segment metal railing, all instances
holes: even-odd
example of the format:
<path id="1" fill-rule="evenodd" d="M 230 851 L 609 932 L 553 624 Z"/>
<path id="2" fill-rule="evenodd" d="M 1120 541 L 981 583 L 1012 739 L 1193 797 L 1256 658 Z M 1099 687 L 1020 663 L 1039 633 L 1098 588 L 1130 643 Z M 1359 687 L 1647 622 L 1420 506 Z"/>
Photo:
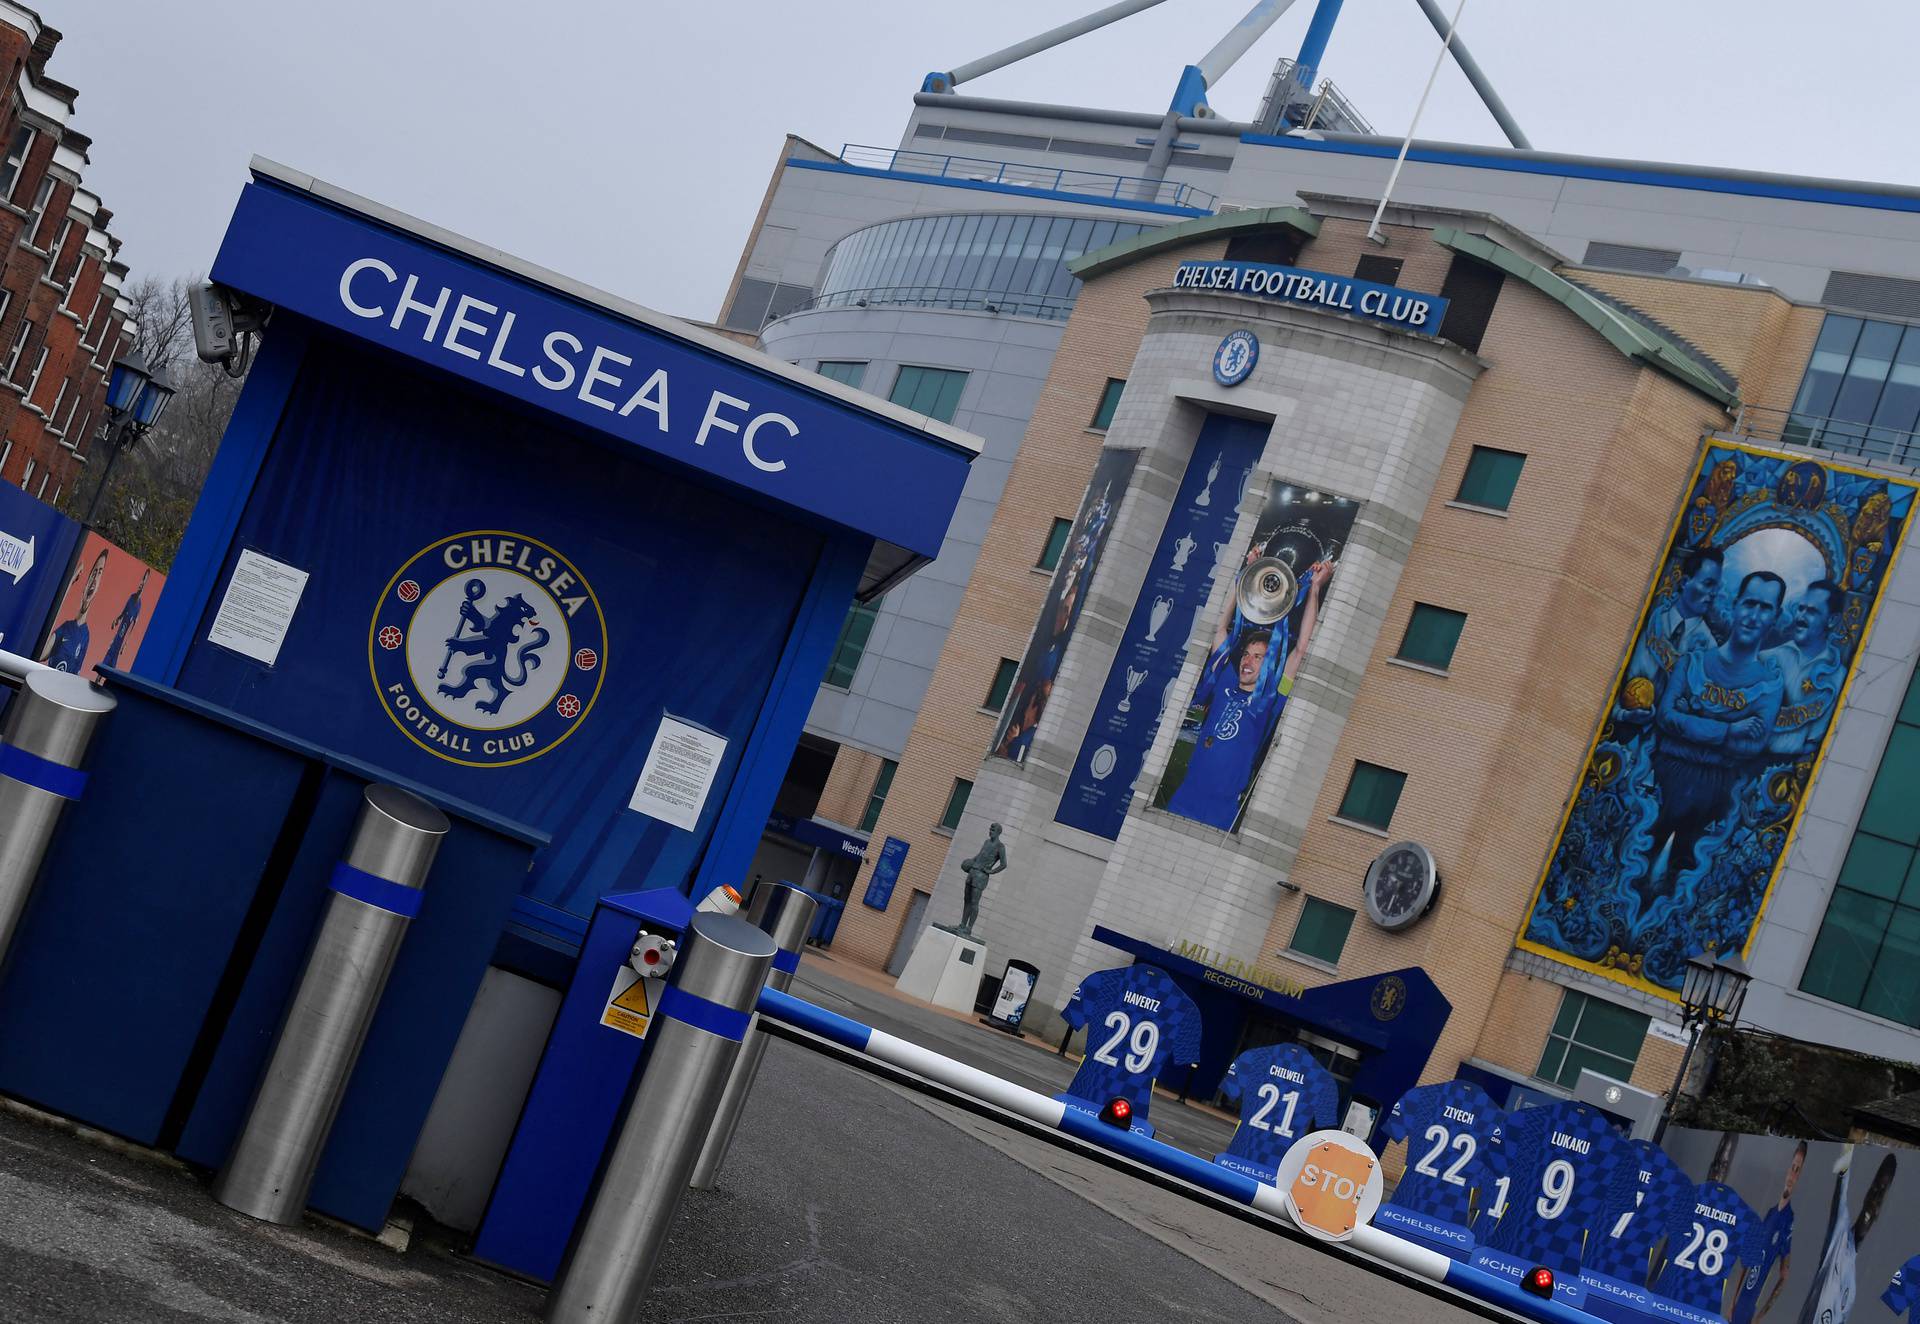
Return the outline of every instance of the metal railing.
<path id="1" fill-rule="evenodd" d="M 26 678 L 33 673 L 54 670 L 49 667 L 24 656 L 0 650 L 0 685 L 17 690 L 22 686 Z"/>
<path id="2" fill-rule="evenodd" d="M 1882 464 L 1920 470 L 1920 433 L 1879 427 L 1844 419 L 1814 416 L 1787 410 L 1742 405 L 1731 428 L 1734 434 L 1751 439 L 1843 454 L 1873 464 Z"/>
<path id="3" fill-rule="evenodd" d="M 985 182 L 1127 203 L 1142 203 L 1211 212 L 1218 203 L 1217 195 L 1174 181 L 1041 166 L 1013 162 L 862 145 L 847 144 L 840 156 L 841 162 L 850 166 L 936 178 Z"/>
<path id="4" fill-rule="evenodd" d="M 793 311 L 833 308 L 860 308 L 875 306 L 930 308 L 948 310 L 974 310 L 1005 315 L 1064 321 L 1070 316 L 1075 300 L 1074 295 L 1056 296 L 1011 293 L 993 290 L 959 290 L 929 285 L 915 285 L 838 290 L 808 300 Z"/>

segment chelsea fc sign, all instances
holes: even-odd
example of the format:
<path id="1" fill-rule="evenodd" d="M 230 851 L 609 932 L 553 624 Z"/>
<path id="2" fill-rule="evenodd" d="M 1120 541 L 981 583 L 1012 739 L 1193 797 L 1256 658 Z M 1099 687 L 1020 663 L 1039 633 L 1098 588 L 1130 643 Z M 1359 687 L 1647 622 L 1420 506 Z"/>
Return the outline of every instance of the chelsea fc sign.
<path id="1" fill-rule="evenodd" d="M 537 758 L 565 740 L 586 718 L 599 692 L 606 664 L 604 616 L 590 586 L 578 568 L 553 548 L 523 535 L 496 530 L 452 534 L 417 553 L 394 573 L 375 608 L 368 643 L 371 676 L 385 711 L 408 738 L 437 757 L 472 767 L 504 767 Z"/>

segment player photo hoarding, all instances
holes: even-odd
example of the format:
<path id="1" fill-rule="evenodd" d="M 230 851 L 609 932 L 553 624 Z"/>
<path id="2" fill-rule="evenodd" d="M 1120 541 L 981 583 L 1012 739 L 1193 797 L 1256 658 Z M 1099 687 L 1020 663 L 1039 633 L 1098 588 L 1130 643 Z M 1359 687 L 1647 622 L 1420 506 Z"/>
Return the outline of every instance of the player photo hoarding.
<path id="1" fill-rule="evenodd" d="M 1237 555 L 1216 562 L 1216 573 L 1233 581 L 1154 799 L 1154 806 L 1222 830 L 1234 830 L 1291 693 L 1295 676 L 1310 646 L 1323 603 L 1357 514 L 1356 502 L 1294 482 L 1274 480 L 1250 543 Z"/>
<path id="2" fill-rule="evenodd" d="M 1056 566 L 1036 625 L 1011 687 L 990 752 L 995 756 L 1023 763 L 1049 699 L 1062 657 L 1078 621 L 1086 587 L 1096 570 L 1139 452 L 1107 449 L 1102 452 Z"/>
<path id="3" fill-rule="evenodd" d="M 1706 445 L 1600 721 L 1600 726 L 1520 937 L 1519 946 L 1659 996 L 1677 1000 L 1686 960 L 1700 952 L 1746 953 L 1911 513 L 1916 489 L 1883 474 L 1717 442 Z"/>
<path id="4" fill-rule="evenodd" d="M 1668 1225 L 1666 1259 L 1669 1269 L 1682 1257 L 1692 1264 L 1723 1262 L 1730 1271 L 1726 1287 L 1732 1305 L 1720 1316 L 1736 1324 L 1777 1321 L 1787 1324 L 1845 1324 L 1849 1321 L 1920 1321 L 1920 1153 L 1871 1145 L 1798 1140 L 1786 1137 L 1675 1128 L 1666 1137 L 1665 1147 L 1691 1178 L 1728 1185 L 1760 1216 L 1755 1234 L 1736 1242 L 1720 1219 L 1692 1219 L 1684 1208 Z"/>
<path id="5" fill-rule="evenodd" d="M 86 532 L 38 660 L 51 667 L 91 677 L 96 666 L 131 669 L 166 577 L 93 531 Z"/>

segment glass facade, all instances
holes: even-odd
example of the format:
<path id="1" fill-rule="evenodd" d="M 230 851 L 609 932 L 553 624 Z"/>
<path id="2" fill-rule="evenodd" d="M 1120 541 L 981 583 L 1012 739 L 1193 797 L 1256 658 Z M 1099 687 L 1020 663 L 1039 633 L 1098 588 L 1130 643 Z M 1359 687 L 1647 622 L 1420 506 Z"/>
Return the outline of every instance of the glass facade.
<path id="1" fill-rule="evenodd" d="M 865 811 L 858 826 L 861 832 L 871 832 L 876 825 L 898 767 L 897 760 L 886 759 L 882 764 L 876 776 Z"/>
<path id="2" fill-rule="evenodd" d="M 850 687 L 856 673 L 878 613 L 878 603 L 856 603 L 851 606 L 836 644 L 824 682 L 828 686 L 845 689 Z"/>
<path id="3" fill-rule="evenodd" d="M 1650 1021 L 1648 1016 L 1568 988 L 1548 1039 L 1536 1076 L 1570 1089 L 1577 1085 L 1581 1071 L 1586 1068 L 1616 1080 L 1629 1081 L 1641 1050 Z"/>
<path id="4" fill-rule="evenodd" d="M 1792 443 L 1913 462 L 1920 453 L 1920 326 L 1831 314 L 1824 320 L 1782 438 Z"/>
<path id="5" fill-rule="evenodd" d="M 1915 670 L 1800 982 L 1802 991 L 1914 1027 L 1920 1027 L 1920 810 L 1920 669 Z"/>
<path id="6" fill-rule="evenodd" d="M 1071 310 L 1081 284 L 1066 268 L 1070 260 L 1153 227 L 1137 223 L 1024 214 L 977 214 L 914 217 L 876 224 L 844 238 L 827 253 L 812 307 L 907 306 L 993 311 L 1063 321 Z"/>
<path id="7" fill-rule="evenodd" d="M 869 364 L 865 361 L 820 361 L 817 370 L 820 375 L 855 389 L 861 389 Z"/>

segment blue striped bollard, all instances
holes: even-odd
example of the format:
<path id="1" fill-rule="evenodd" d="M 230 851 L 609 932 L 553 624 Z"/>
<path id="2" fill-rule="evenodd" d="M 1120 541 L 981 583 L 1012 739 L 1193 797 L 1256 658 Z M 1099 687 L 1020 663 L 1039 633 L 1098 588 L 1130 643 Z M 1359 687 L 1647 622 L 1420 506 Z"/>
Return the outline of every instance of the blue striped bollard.
<path id="1" fill-rule="evenodd" d="M 89 744 L 102 721 L 116 707 L 116 699 L 74 674 L 37 668 L 26 675 L 7 712 L 4 734 L 0 734 L 0 962 L 5 956 L 39 874 L 45 853 L 65 804 L 81 796 L 88 776 L 80 770 Z"/>
<path id="2" fill-rule="evenodd" d="M 443 813 L 419 797 L 390 785 L 368 786 L 344 862 L 335 866 L 327 906 L 312 952 L 239 1137 L 212 1190 L 216 1200 L 234 1210 L 278 1225 L 298 1223 L 324 1146 L 407 928 L 420 907 L 423 887 L 437 849 L 451 826 Z"/>

